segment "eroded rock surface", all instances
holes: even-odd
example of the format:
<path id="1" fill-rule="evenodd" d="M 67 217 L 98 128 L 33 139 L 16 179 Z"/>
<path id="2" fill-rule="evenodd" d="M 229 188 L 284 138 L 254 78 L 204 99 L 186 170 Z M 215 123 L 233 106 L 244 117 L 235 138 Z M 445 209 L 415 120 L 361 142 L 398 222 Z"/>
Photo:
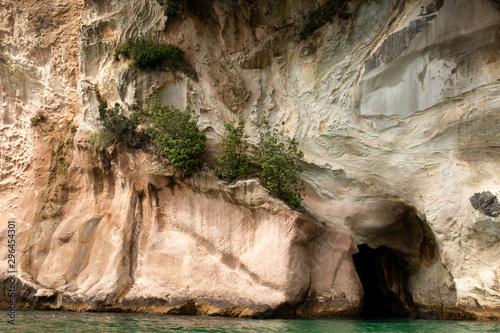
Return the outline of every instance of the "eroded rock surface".
<path id="1" fill-rule="evenodd" d="M 471 197 L 469 199 L 471 203 L 474 208 L 480 211 L 487 216 L 496 217 L 500 214 L 500 204 L 498 201 L 497 197 L 493 195 L 490 191 L 485 191 L 480 193 L 476 193 Z"/>
<path id="2" fill-rule="evenodd" d="M 491 190 L 493 196 L 499 194 L 498 160 L 500 17 L 498 6 L 491 0 L 397 1 L 352 1 L 353 18 L 332 21 L 303 41 L 298 40 L 303 15 L 313 8 L 313 3 L 299 0 L 275 1 L 186 1 L 178 18 L 167 18 L 156 1 L 3 1 L 0 22 L 0 130 L 2 134 L 0 194 L 1 220 L 17 220 L 18 231 L 19 279 L 25 304 L 73 309 L 104 309 L 255 316 L 337 317 L 360 313 L 364 297 L 352 258 L 358 246 L 378 261 L 370 270 L 389 282 L 384 291 L 404 313 L 413 312 L 440 318 L 498 318 L 500 309 L 500 233 L 498 216 L 488 216 L 474 209 L 468 199 L 475 193 Z M 97 98 L 122 103 L 128 112 L 155 91 L 165 103 L 182 108 L 188 104 L 201 113 L 199 125 L 209 129 L 210 146 L 221 137 L 224 119 L 244 118 L 251 141 L 257 141 L 256 123 L 266 116 L 296 138 L 305 154 L 303 177 L 307 184 L 305 204 L 311 218 L 291 211 L 251 180 L 227 187 L 204 172 L 183 182 L 175 177 L 175 172 L 144 152 L 130 152 L 119 146 L 100 157 L 87 140 L 97 129 Z M 115 58 L 113 50 L 129 37 L 148 34 L 182 48 L 195 75 L 166 72 L 150 73 L 129 69 L 127 61 Z M 30 121 L 41 111 L 49 118 L 34 126 Z M 0 224 L 0 243 L 5 244 L 7 224 Z M 6 247 L 1 247 L 0 258 L 7 258 Z M 74 125 L 79 128 L 75 137 L 69 130 Z"/>
<path id="3" fill-rule="evenodd" d="M 343 294 L 337 296 L 341 302 L 327 302 L 317 309 L 332 317 L 354 316 L 359 310 L 362 290 L 350 258 L 355 251 L 349 232 L 343 227 L 324 226 L 290 209 L 274 198 L 254 180 L 240 181 L 229 187 L 209 174 L 199 173 L 187 181 L 162 175 L 147 154 L 119 154 L 125 147 L 117 147 L 111 154 L 111 173 L 99 166 L 97 152 L 87 147 L 84 140 L 76 148 L 72 165 L 68 172 L 67 182 L 61 184 L 64 206 L 62 214 L 47 212 L 47 204 L 39 204 L 18 277 L 26 296 L 21 304 L 64 309 L 91 310 L 149 311 L 162 313 L 224 315 L 252 317 L 295 317 L 297 306 L 318 300 L 307 295 L 314 290 L 311 280 L 320 276 L 320 281 L 329 283 L 325 294 L 342 287 Z M 328 261 L 328 270 L 342 271 L 338 276 L 333 271 L 323 280 L 321 268 Z M 335 245 L 327 249 L 320 245 L 326 242 Z M 318 261 L 311 267 L 309 256 Z M 321 316 L 313 311 L 306 316 Z M 88 189 L 86 197 L 81 194 L 84 188 Z"/>

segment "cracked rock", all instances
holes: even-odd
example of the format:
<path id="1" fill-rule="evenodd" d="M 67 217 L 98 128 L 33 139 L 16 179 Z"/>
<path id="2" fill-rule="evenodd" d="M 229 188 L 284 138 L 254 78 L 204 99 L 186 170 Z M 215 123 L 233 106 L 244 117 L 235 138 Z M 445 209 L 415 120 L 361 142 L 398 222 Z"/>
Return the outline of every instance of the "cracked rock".
<path id="1" fill-rule="evenodd" d="M 500 204 L 496 196 L 489 191 L 485 191 L 480 193 L 476 193 L 471 197 L 469 199 L 473 207 L 481 212 L 487 216 L 496 217 L 500 214 Z"/>

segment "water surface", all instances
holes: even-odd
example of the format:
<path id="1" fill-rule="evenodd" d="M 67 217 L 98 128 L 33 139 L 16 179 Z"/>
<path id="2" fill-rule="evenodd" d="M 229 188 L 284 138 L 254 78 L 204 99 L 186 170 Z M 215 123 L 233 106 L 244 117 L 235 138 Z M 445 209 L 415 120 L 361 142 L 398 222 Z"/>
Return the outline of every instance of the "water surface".
<path id="1" fill-rule="evenodd" d="M 5 319 L 0 326 L 0 332 L 31 332 L 36 333 L 49 332 L 53 333 L 66 332 L 170 332 L 278 332 L 282 333 L 291 332 L 344 332 L 348 333 L 363 332 L 375 332 L 379 333 L 390 332 L 430 332 L 449 332 L 453 333 L 478 332 L 500 332 L 500 322 L 435 321 L 419 320 L 263 320 L 214 317 L 174 316 L 151 314 L 69 312 L 59 311 L 25 310 L 16 310 L 16 326 L 7 324 Z M 6 310 L 0 310 L 5 312 L 6 319 Z"/>

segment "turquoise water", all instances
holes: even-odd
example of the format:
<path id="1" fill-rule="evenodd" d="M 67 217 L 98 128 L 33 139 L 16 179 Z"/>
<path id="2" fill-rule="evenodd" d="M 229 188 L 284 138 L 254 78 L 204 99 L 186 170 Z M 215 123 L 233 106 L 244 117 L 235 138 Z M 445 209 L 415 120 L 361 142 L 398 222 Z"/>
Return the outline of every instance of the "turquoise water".
<path id="1" fill-rule="evenodd" d="M 150 314 L 98 313 L 81 313 L 57 311 L 25 310 L 16 310 L 16 326 L 8 324 L 3 319 L 0 325 L 0 332 L 34 332 L 38 333 L 49 332 L 142 332 L 146 333 L 155 332 L 258 332 L 340 332 L 354 333 L 359 332 L 375 332 L 379 333 L 390 332 L 449 332 L 454 333 L 477 332 L 500 332 L 500 322 L 433 321 L 417 320 L 366 321 L 358 320 L 259 320 L 210 317 L 173 316 Z"/>

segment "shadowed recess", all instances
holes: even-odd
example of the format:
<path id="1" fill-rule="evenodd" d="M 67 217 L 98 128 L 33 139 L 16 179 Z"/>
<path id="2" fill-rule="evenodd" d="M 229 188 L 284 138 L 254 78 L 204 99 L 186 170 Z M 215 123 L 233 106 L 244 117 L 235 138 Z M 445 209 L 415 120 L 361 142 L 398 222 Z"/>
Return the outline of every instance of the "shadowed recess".
<path id="1" fill-rule="evenodd" d="M 356 269 L 364 289 L 364 304 L 361 313 L 362 318 L 406 317 L 409 317 L 414 311 L 414 305 L 410 291 L 408 289 L 408 280 L 410 275 L 406 272 L 405 261 L 398 258 L 385 246 L 381 246 L 376 249 L 371 248 L 365 244 L 358 245 L 359 252 L 353 256 Z"/>

